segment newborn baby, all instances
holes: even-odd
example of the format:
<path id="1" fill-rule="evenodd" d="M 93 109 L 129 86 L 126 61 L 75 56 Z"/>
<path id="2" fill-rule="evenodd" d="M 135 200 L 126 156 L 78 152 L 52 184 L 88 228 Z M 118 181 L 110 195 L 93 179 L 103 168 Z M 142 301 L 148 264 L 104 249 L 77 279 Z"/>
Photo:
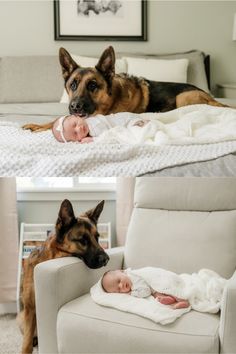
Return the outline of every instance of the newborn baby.
<path id="1" fill-rule="evenodd" d="M 93 138 L 89 136 L 89 127 L 86 121 L 82 118 L 78 116 L 72 115 L 68 115 L 70 116 L 64 116 L 59 118 L 54 122 L 52 130 L 53 134 L 57 141 L 67 143 L 65 142 L 73 141 L 77 141 L 83 143 L 87 143 L 93 141 Z"/>
<path id="2" fill-rule="evenodd" d="M 128 275 L 125 271 L 121 270 L 115 270 L 113 271 L 108 271 L 103 275 L 101 283 L 104 290 L 109 293 L 127 293 L 132 296 L 144 298 L 152 295 L 159 303 L 166 305 L 170 305 L 174 309 L 186 308 L 190 306 L 189 301 L 187 300 L 178 298 L 174 296 L 161 293 L 155 291 L 148 285 L 146 281 L 136 274 L 130 274 Z"/>
<path id="3" fill-rule="evenodd" d="M 116 126 L 126 126 L 132 120 L 136 126 L 143 127 L 148 121 L 148 120 L 137 118 L 137 114 L 129 113 L 125 112 L 118 115 L 112 114 L 107 117 L 102 115 L 98 115 L 94 117 L 90 117 L 85 119 L 75 115 L 70 115 L 61 117 L 55 120 L 52 130 L 53 134 L 57 141 L 66 143 L 71 141 L 83 143 L 89 143 L 104 132 Z"/>

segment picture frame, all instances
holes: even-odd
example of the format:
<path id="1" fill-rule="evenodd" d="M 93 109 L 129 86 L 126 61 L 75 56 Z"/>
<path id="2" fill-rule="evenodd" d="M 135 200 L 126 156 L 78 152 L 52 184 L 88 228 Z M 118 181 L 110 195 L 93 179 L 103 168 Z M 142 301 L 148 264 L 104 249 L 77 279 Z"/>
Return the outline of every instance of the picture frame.
<path id="1" fill-rule="evenodd" d="M 147 0 L 62 0 L 54 0 L 54 30 L 55 40 L 86 41 L 147 41 Z"/>

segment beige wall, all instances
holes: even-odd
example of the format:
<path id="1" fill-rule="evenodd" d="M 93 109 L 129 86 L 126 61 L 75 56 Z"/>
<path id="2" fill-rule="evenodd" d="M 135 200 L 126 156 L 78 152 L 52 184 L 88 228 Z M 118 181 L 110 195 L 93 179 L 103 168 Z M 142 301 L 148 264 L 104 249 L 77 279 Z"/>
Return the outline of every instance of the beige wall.
<path id="1" fill-rule="evenodd" d="M 72 202 L 75 214 L 77 216 L 86 211 L 96 206 L 102 198 L 92 200 L 79 200 L 75 197 L 71 198 L 73 192 L 69 193 L 57 193 L 61 200 L 55 200 L 52 192 L 51 197 L 47 196 L 47 198 L 40 197 L 41 200 L 18 200 L 17 205 L 18 212 L 18 216 L 19 228 L 21 222 L 30 223 L 47 223 L 54 224 L 56 221 L 61 202 L 63 199 L 68 198 Z M 101 222 L 111 222 L 111 232 L 112 246 L 116 246 L 116 204 L 115 200 L 105 200 L 105 204 L 104 209 L 99 220 Z"/>
<path id="2" fill-rule="evenodd" d="M 159 53 L 189 50 L 194 48 L 203 50 L 211 55 L 212 63 L 212 78 L 213 84 L 223 82 L 236 82 L 236 42 L 232 41 L 233 16 L 236 11 L 236 1 L 163 1 L 149 0 L 148 7 L 148 42 L 116 42 L 112 43 L 117 51 L 123 51 L 151 53 Z M 73 53 L 90 54 L 97 55 L 107 46 L 109 42 L 84 42 L 54 41 L 53 6 L 53 2 L 44 0 L 16 1 L 6 0 L 8 1 L 0 1 L 0 56 L 13 55 L 56 54 L 60 46 L 64 46 Z"/>

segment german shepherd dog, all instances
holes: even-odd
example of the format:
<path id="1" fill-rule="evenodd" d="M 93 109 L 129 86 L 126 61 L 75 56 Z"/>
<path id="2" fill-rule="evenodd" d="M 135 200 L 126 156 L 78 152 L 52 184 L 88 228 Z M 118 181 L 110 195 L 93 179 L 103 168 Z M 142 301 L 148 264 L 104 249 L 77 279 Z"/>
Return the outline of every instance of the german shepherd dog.
<path id="1" fill-rule="evenodd" d="M 97 225 L 98 219 L 103 209 L 104 201 L 101 201 L 95 208 L 88 211 L 76 218 L 74 214 L 73 208 L 69 200 L 64 200 L 61 205 L 55 227 L 55 234 L 48 237 L 41 247 L 34 249 L 26 261 L 24 266 L 23 287 L 22 297 L 23 303 L 23 310 L 18 317 L 18 321 L 23 334 L 23 338 L 22 353 L 32 353 L 33 349 L 33 345 L 37 344 L 36 329 L 36 317 L 35 300 L 34 279 L 33 281 L 34 267 L 38 264 L 47 260 L 63 257 L 74 256 L 82 259 L 87 266 L 92 269 L 99 268 L 106 265 L 109 259 L 108 255 L 104 251 L 98 242 L 99 238 L 99 234 L 97 230 Z"/>
<path id="2" fill-rule="evenodd" d="M 93 116 L 97 114 L 107 115 L 112 113 L 123 112 L 143 113 L 144 112 L 164 112 L 172 110 L 179 107 L 195 104 L 207 104 L 213 106 L 225 107 L 226 106 L 218 102 L 206 92 L 193 85 L 184 83 L 158 82 L 124 74 L 115 74 L 115 53 L 113 47 L 110 46 L 104 51 L 95 67 L 82 68 L 78 65 L 64 48 L 60 48 L 59 53 L 59 57 L 66 90 L 69 96 L 69 113 L 82 117 Z M 29 129 L 33 131 L 43 131 L 52 128 L 54 122 L 42 125 L 28 124 L 23 127 Z"/>

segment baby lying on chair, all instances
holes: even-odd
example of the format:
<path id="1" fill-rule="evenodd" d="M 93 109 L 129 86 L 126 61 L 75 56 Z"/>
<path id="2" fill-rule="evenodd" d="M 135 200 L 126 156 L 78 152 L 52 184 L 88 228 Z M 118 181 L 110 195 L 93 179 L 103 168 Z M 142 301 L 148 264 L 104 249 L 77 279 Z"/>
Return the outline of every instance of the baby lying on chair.
<path id="1" fill-rule="evenodd" d="M 108 271 L 103 275 L 101 283 L 104 290 L 109 293 L 127 293 L 133 296 L 143 298 L 147 297 L 151 295 L 159 302 L 164 305 L 170 305 L 174 309 L 186 308 L 190 306 L 190 304 L 188 300 L 178 298 L 174 296 L 161 293 L 155 291 L 148 285 L 146 281 L 136 274 L 130 273 L 127 274 L 127 272 L 122 270 L 116 270 L 112 271 Z"/>
<path id="2" fill-rule="evenodd" d="M 57 141 L 66 143 L 71 141 L 83 143 L 89 143 L 93 141 L 95 137 L 97 137 L 105 131 L 110 129 L 116 126 L 123 126 L 127 125 L 130 121 L 134 120 L 134 125 L 141 127 L 147 124 L 148 120 L 137 118 L 137 115 L 130 113 L 119 114 L 119 118 L 115 115 L 110 115 L 108 119 L 106 116 L 100 115 L 93 117 L 85 119 L 78 116 L 72 115 L 64 116 L 59 118 L 55 120 L 52 130 L 53 134 Z"/>

